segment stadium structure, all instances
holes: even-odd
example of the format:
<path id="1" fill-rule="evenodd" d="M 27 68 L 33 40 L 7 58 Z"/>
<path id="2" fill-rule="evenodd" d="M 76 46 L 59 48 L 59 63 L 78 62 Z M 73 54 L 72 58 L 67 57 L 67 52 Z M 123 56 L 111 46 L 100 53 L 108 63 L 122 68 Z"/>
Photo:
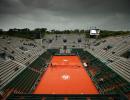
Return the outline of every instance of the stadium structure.
<path id="1" fill-rule="evenodd" d="M 0 37 L 0 99 L 5 100 L 5 99 L 10 100 L 33 100 L 78 100 L 126 100 L 130 98 L 130 35 L 116 36 L 112 36 L 104 38 L 99 39 L 91 38 L 86 38 L 85 34 L 47 34 L 41 39 L 35 40 L 25 39 L 27 38 L 14 37 L 5 35 Z M 90 31 L 95 34 L 94 30 Z"/>

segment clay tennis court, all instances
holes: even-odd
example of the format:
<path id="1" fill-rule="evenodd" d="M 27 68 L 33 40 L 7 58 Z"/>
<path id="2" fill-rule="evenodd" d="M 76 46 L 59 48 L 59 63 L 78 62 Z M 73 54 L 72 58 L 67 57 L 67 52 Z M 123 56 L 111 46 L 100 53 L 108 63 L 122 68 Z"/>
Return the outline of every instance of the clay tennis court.
<path id="1" fill-rule="evenodd" d="M 88 75 L 81 63 L 80 58 L 77 56 L 53 56 L 51 61 L 46 71 L 43 75 L 41 79 L 34 92 L 34 94 L 98 94 L 98 92 L 91 79 Z"/>

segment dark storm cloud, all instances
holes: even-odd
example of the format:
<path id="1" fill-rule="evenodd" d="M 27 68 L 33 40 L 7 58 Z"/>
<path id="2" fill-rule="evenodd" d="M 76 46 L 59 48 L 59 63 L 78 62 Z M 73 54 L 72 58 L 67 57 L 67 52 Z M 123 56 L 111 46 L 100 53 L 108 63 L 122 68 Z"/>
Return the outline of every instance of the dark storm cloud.
<path id="1" fill-rule="evenodd" d="M 30 7 L 34 7 L 38 8 L 51 10 L 54 11 L 59 11 L 64 13 L 65 12 L 76 12 L 77 14 L 82 12 L 86 14 L 89 13 L 97 13 L 95 14 L 100 13 L 98 14 L 107 13 L 126 13 L 130 12 L 129 8 L 130 4 L 130 1 L 128 0 L 21 0 L 21 2 L 25 5 Z"/>
<path id="2" fill-rule="evenodd" d="M 74 29 L 75 28 L 86 28 L 90 26 L 96 26 L 107 29 L 129 29 L 130 25 L 129 23 L 130 21 L 130 0 L 0 0 L 0 27 L 4 28 L 15 27 L 28 27 L 32 28 L 39 27 L 45 27 L 43 26 L 50 28 L 50 29 L 55 28 L 59 29 L 70 28 Z"/>

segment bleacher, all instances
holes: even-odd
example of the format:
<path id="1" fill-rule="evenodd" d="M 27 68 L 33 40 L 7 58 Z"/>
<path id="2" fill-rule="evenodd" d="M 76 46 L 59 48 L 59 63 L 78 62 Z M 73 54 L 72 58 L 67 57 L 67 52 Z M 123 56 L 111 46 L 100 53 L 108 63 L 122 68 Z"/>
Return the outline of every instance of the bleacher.
<path id="1" fill-rule="evenodd" d="M 48 63 L 51 58 L 51 56 L 52 56 L 50 52 L 47 51 L 45 52 L 41 55 L 31 64 L 27 67 L 19 74 L 17 74 L 17 76 L 10 81 L 7 85 L 2 88 L 0 92 L 3 95 L 7 93 L 4 93 L 8 90 L 9 93 L 9 90 L 12 91 L 11 93 L 21 94 L 26 93 L 31 93 L 33 92 L 41 77 L 45 71 Z"/>
<path id="2" fill-rule="evenodd" d="M 33 98 L 33 100 L 43 100 L 41 99 L 48 100 L 66 100 L 64 99 L 71 100 L 89 100 L 87 99 L 92 100 L 127 100 L 127 99 L 124 95 L 118 94 L 114 94 L 112 95 L 108 94 L 110 95 L 100 94 L 99 95 L 93 94 L 88 95 L 90 94 L 69 94 L 71 95 L 67 94 L 61 94 L 63 95 L 59 94 L 32 94 L 34 95 L 30 94 L 12 94 L 6 99 L 11 100 L 16 100 L 21 99 L 21 98 L 25 100 L 29 100 Z"/>
<path id="3" fill-rule="evenodd" d="M 51 48 L 53 49 L 48 49 L 46 50 L 52 54 L 53 55 L 61 53 L 60 52 L 60 50 L 59 49 L 55 49 Z"/>
<path id="4" fill-rule="evenodd" d="M 39 71 L 45 67 L 46 65 L 47 67 L 47 63 L 48 64 L 51 57 L 51 52 L 50 54 L 47 50 L 47 52 L 45 52 L 41 55 L 31 64 L 30 64 L 29 68 L 30 67 L 34 69 Z"/>
<path id="5" fill-rule="evenodd" d="M 0 40 L 0 44 L 1 42 L 0 47 L 2 51 L 4 51 L 9 54 L 13 56 L 15 58 L 13 59 L 20 63 L 25 64 L 28 62 L 30 63 L 34 61 L 32 60 L 35 60 L 36 56 L 42 54 L 44 51 L 41 46 L 40 46 L 37 44 L 32 40 L 24 39 L 20 38 L 8 37 L 9 38 L 1 39 Z M 27 44 L 31 42 L 33 44 L 38 45 L 34 47 L 33 47 L 29 45 L 24 45 L 24 43 L 28 43 Z M 26 48 L 26 49 L 25 51 L 20 49 L 19 48 L 21 47 Z M 10 41 L 10 43 L 6 42 L 9 41 Z"/>
<path id="6" fill-rule="evenodd" d="M 7 89 L 11 89 L 9 90 L 13 89 L 13 91 L 11 91 L 18 94 L 19 93 L 29 93 L 30 92 L 32 87 L 36 81 L 39 75 L 40 74 L 36 72 L 31 70 L 28 68 L 25 70 L 20 74 L 11 82 L 5 87 L 4 87 L 3 91 L 6 91 Z"/>
<path id="7" fill-rule="evenodd" d="M 110 93 L 108 94 L 112 93 L 110 94 L 116 93 L 114 94 L 119 93 L 120 93 L 124 94 L 130 92 L 130 83 L 124 78 L 118 74 L 110 68 L 107 66 L 108 65 L 104 63 L 97 58 L 88 52 L 86 51 L 84 52 L 84 56 L 87 57 L 82 59 L 90 59 L 88 60 L 87 60 L 89 65 L 88 69 L 87 67 L 86 70 L 94 82 L 97 88 L 101 94 L 107 94 Z M 92 69 L 96 69 L 97 71 L 95 75 L 92 75 L 91 70 L 90 72 L 89 67 Z"/>
<path id="8" fill-rule="evenodd" d="M 130 45 L 129 43 L 130 39 L 129 34 L 128 36 L 112 37 L 110 39 L 108 38 L 104 39 L 108 42 L 107 44 L 113 44 L 113 47 L 107 50 L 102 49 L 105 47 L 103 46 L 106 46 L 106 43 L 103 42 L 101 47 L 100 44 L 97 48 L 97 46 L 92 46 L 94 45 L 92 42 L 90 48 L 85 48 L 84 50 L 88 51 L 90 53 L 100 60 L 101 61 L 106 64 L 107 64 L 107 66 L 113 70 L 118 74 L 129 82 L 130 82 L 129 76 L 130 78 L 130 72 L 128 70 L 130 67 L 129 59 L 122 57 L 121 55 L 127 51 L 128 50 L 129 50 Z M 114 45 L 113 43 L 112 39 L 113 40 L 117 42 L 114 42 Z M 98 42 L 101 40 L 96 41 Z"/>
<path id="9" fill-rule="evenodd" d="M 82 59 L 83 55 L 84 57 L 83 50 L 82 48 L 74 48 L 76 49 L 72 49 L 71 51 L 72 55 L 73 53 L 81 57 Z"/>
<path id="10" fill-rule="evenodd" d="M 10 91 L 10 89 L 8 88 L 5 89 L 5 87 L 9 84 L 19 75 L 34 61 L 45 51 L 39 44 L 35 43 L 35 41 L 27 39 L 20 38 L 14 37 L 4 36 L 4 38 L 0 38 L 0 50 L 2 54 L 4 52 L 5 54 L 1 56 L 5 56 L 1 58 L 0 59 L 0 94 L 4 94 L 4 91 L 8 92 L 7 91 L 7 90 Z M 25 50 L 19 49 L 19 47 L 23 47 L 27 49 Z"/>
<path id="11" fill-rule="evenodd" d="M 11 61 L 0 62 L 0 90 L 5 86 L 12 80 L 14 79 L 12 78 L 14 78 L 26 68 L 26 66 L 22 66 L 10 60 Z"/>
<path id="12" fill-rule="evenodd" d="M 71 53 L 80 56 L 81 60 L 86 60 L 88 65 L 89 66 L 85 68 L 87 72 L 92 79 L 95 85 L 101 94 L 112 94 L 119 93 L 126 94 L 130 92 L 130 64 L 129 59 L 120 56 L 124 53 L 129 50 L 130 46 L 130 37 L 128 36 L 111 37 L 109 38 L 94 40 L 96 39 L 91 39 L 87 41 L 85 39 L 83 35 L 73 35 L 59 34 L 57 38 L 55 34 L 53 35 L 47 35 L 43 38 L 46 38 L 42 45 L 37 44 L 34 40 L 24 39 L 23 38 L 11 37 L 0 38 L 0 51 L 4 52 L 8 55 L 9 55 L 15 58 L 13 59 L 0 59 L 0 94 L 4 94 L 4 92 L 11 91 L 15 93 L 31 93 L 37 84 L 39 80 L 42 73 L 44 73 L 45 69 L 47 66 L 51 58 L 51 56 L 60 53 L 60 48 L 65 44 L 68 48 L 72 48 L 72 49 Z M 68 39 L 66 43 L 63 42 L 63 38 L 64 38 Z M 81 38 L 82 42 L 78 42 L 79 38 Z M 53 42 L 49 43 L 49 41 L 51 38 Z M 20 47 L 24 47 L 22 49 L 18 48 Z"/>

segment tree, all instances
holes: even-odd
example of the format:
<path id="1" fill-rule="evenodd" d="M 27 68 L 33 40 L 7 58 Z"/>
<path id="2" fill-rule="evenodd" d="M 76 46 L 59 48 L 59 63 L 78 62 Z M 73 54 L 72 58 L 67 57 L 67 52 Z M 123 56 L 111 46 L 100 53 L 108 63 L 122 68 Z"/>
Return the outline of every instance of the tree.
<path id="1" fill-rule="evenodd" d="M 80 33 L 85 33 L 85 30 L 81 29 L 83 30 L 80 30 Z"/>
<path id="2" fill-rule="evenodd" d="M 3 29 L 0 29 L 0 35 L 3 34 Z"/>
<path id="3" fill-rule="evenodd" d="M 75 29 L 74 32 L 75 33 L 79 33 L 79 29 Z"/>

